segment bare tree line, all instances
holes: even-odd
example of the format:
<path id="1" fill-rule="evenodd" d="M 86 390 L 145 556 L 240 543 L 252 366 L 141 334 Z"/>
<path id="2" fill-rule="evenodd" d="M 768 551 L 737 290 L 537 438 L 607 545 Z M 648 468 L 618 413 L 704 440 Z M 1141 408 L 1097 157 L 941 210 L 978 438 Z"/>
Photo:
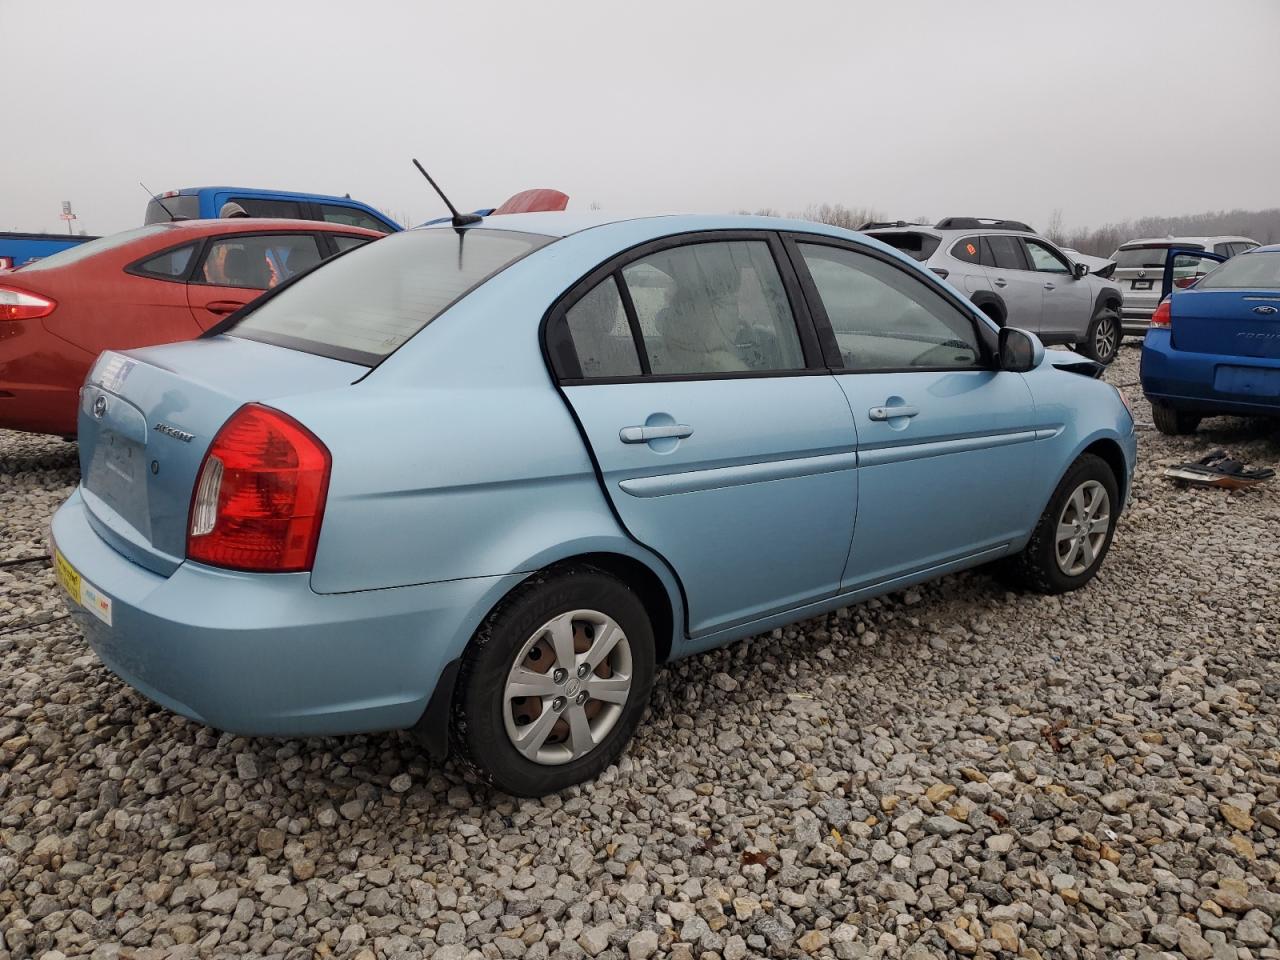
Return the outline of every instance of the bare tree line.
<path id="1" fill-rule="evenodd" d="M 1247 237 L 1265 244 L 1280 241 L 1280 207 L 1254 211 L 1239 209 L 1169 217 L 1147 217 L 1107 224 L 1096 228 L 1064 229 L 1061 210 L 1054 210 L 1044 235 L 1056 243 L 1091 255 L 1109 257 L 1121 243 L 1138 238 L 1159 238 L 1169 236 L 1198 236 L 1237 235 Z"/>

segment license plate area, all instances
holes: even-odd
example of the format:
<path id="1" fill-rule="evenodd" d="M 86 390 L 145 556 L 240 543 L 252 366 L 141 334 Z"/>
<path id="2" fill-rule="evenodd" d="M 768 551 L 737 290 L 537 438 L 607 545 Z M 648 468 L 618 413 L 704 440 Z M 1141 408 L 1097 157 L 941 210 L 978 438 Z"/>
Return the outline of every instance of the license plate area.
<path id="1" fill-rule="evenodd" d="M 113 604 L 111 598 L 84 579 L 55 545 L 54 549 L 53 564 L 56 578 L 73 602 L 84 608 L 108 626 L 112 625 L 112 612 Z"/>
<path id="2" fill-rule="evenodd" d="M 1153 280 L 1135 280 L 1137 279 L 1131 281 L 1131 289 L 1136 290 L 1151 290 L 1153 287 Z"/>

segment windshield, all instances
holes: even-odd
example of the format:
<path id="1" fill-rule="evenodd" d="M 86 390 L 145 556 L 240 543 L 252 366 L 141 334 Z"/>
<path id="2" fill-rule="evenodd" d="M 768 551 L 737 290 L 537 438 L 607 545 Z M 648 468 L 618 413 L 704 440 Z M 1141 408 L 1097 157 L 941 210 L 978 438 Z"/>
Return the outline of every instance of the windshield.
<path id="1" fill-rule="evenodd" d="M 1280 252 L 1270 251 L 1239 255 L 1226 262 L 1207 275 L 1197 284 L 1196 289 L 1248 289 L 1271 290 L 1280 289 Z"/>
<path id="2" fill-rule="evenodd" d="M 167 229 L 163 226 L 146 226 L 78 244 L 16 269 L 26 272 L 30 272 L 66 266 L 86 259 L 122 246 L 131 242 Z"/>
<path id="3" fill-rule="evenodd" d="M 1137 267 L 1148 268 L 1163 268 L 1167 254 L 1168 249 L 1172 246 L 1182 249 L 1189 249 L 1200 250 L 1204 249 L 1203 244 L 1191 243 L 1167 243 L 1155 245 L 1119 249 L 1111 259 L 1115 261 L 1119 268 L 1133 268 Z"/>
<path id="4" fill-rule="evenodd" d="M 200 197 L 194 195 L 181 195 L 150 200 L 147 205 L 143 224 L 150 224 L 169 221 L 173 218 L 182 219 L 200 219 Z"/>
<path id="5" fill-rule="evenodd" d="M 399 232 L 343 255 L 266 301 L 225 333 L 370 366 L 387 357 L 461 297 L 520 258 L 552 241 L 551 236 L 483 229 L 459 232 L 449 227 Z"/>

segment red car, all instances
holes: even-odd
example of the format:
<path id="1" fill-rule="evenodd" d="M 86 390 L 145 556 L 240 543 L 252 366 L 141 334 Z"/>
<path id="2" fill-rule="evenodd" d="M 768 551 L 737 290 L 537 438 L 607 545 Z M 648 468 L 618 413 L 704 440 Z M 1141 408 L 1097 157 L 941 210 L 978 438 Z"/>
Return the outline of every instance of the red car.
<path id="1" fill-rule="evenodd" d="M 342 251 L 381 237 L 381 233 L 347 225 L 311 221 L 242 218 L 158 223 L 78 245 L 12 271 L 0 272 L 0 428 L 75 436 L 79 389 L 98 354 L 107 349 L 127 349 L 196 337 L 268 289 Z"/>

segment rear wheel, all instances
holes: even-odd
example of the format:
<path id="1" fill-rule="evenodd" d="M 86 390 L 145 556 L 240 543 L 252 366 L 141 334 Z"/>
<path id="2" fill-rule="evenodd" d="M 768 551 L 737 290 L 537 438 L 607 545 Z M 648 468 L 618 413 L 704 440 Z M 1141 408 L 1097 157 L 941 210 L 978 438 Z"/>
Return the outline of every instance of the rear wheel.
<path id="1" fill-rule="evenodd" d="M 1083 454 L 1070 468 L 1057 486 L 1026 547 L 1018 554 L 1005 560 L 996 570 L 1015 585 L 1043 593 L 1054 594 L 1080 589 L 1095 576 L 1111 545 L 1119 504 L 1117 480 L 1108 464 L 1095 454 Z"/>
<path id="2" fill-rule="evenodd" d="M 1178 410 L 1164 404 L 1152 403 L 1153 422 L 1159 432 L 1168 435 L 1187 435 L 1196 431 L 1202 419 L 1202 415 Z"/>
<path id="3" fill-rule="evenodd" d="M 456 755 L 481 779 L 516 796 L 542 796 L 595 777 L 615 760 L 629 741 L 647 702 L 654 671 L 654 641 L 648 616 L 638 596 L 619 580 L 594 568 L 580 567 L 539 575 L 520 587 L 493 612 L 477 632 L 463 659 L 456 689 L 451 733 Z"/>
<path id="4" fill-rule="evenodd" d="M 1122 336 L 1119 315 L 1112 309 L 1104 306 L 1094 317 L 1089 327 L 1084 340 L 1079 344 L 1080 352 L 1086 356 L 1102 364 L 1110 364 L 1116 356 Z"/>

